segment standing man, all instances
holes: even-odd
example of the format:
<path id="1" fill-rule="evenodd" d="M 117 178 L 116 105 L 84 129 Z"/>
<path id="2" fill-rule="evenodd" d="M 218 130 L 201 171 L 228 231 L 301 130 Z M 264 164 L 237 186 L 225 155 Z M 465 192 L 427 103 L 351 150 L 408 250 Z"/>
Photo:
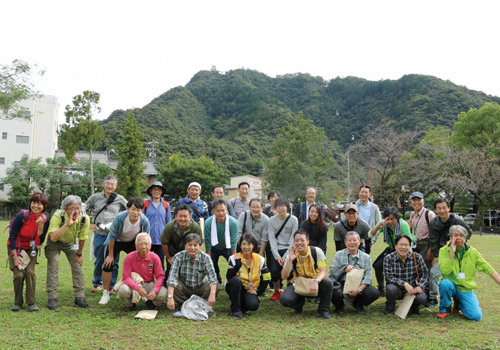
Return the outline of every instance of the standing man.
<path id="1" fill-rule="evenodd" d="M 358 208 L 359 214 L 359 218 L 367 222 L 370 228 L 371 229 L 376 226 L 381 219 L 381 216 L 379 208 L 376 204 L 370 201 L 372 195 L 371 188 L 367 185 L 362 185 L 359 190 L 359 198 L 355 203 Z M 365 252 L 370 255 L 371 249 L 371 245 L 375 243 L 379 236 L 380 235 L 375 236 L 375 237 L 365 240 Z"/>
<path id="2" fill-rule="evenodd" d="M 227 261 L 231 255 L 236 254 L 236 250 L 238 237 L 238 223 L 236 219 L 228 215 L 227 210 L 227 202 L 223 199 L 217 199 L 213 201 L 213 207 L 214 215 L 207 219 L 205 223 L 205 246 L 207 253 L 212 259 L 218 281 L 220 284 L 222 281 L 218 264 L 219 257 L 223 256 Z"/>
<path id="3" fill-rule="evenodd" d="M 156 181 L 147 189 L 146 193 L 151 197 L 144 202 L 144 212 L 150 223 L 150 232 L 152 244 L 151 250 L 159 256 L 163 270 L 165 257 L 163 252 L 160 238 L 164 229 L 166 224 L 171 221 L 171 213 L 169 203 L 163 199 L 166 193 L 166 189 L 160 181 Z"/>
<path id="4" fill-rule="evenodd" d="M 191 209 L 192 213 L 191 214 L 194 221 L 202 226 L 204 224 L 199 220 L 201 219 L 205 220 L 209 218 L 208 207 L 205 201 L 200 198 L 201 190 L 202 190 L 201 185 L 197 182 L 191 182 L 188 187 L 188 195 L 184 198 L 180 199 L 176 206 L 184 204 L 188 205 Z"/>
<path id="5" fill-rule="evenodd" d="M 431 293 L 428 304 L 437 305 L 437 293 L 439 289 L 439 281 L 441 277 L 441 272 L 438 261 L 439 255 L 439 250 L 446 245 L 450 238 L 449 235 L 449 228 L 454 225 L 459 225 L 465 228 L 468 234 L 467 239 L 471 238 L 472 234 L 471 230 L 461 217 L 450 214 L 450 201 L 445 198 L 439 198 L 434 202 L 434 207 L 438 216 L 434 217 L 430 222 L 429 227 L 429 241 L 432 252 L 432 259 L 429 282 L 429 292 Z"/>
<path id="6" fill-rule="evenodd" d="M 94 232 L 93 241 L 94 250 L 93 255 L 95 256 L 93 284 L 92 293 L 101 290 L 102 280 L 102 266 L 104 259 L 105 240 L 110 229 L 105 226 L 112 222 L 116 215 L 120 212 L 126 210 L 126 206 L 127 202 L 125 198 L 115 192 L 117 185 L 117 178 L 113 175 L 108 175 L 103 180 L 103 192 L 95 194 L 89 197 L 85 203 L 87 213 L 92 213 L 92 222 L 89 228 Z M 112 277 L 110 287 L 113 288 L 117 279 L 119 262 L 117 259 L 113 267 Z"/>
<path id="7" fill-rule="evenodd" d="M 416 237 L 416 248 L 413 249 L 423 257 L 427 267 L 430 270 L 432 266 L 432 259 L 433 261 L 432 251 L 429 242 L 429 226 L 430 222 L 436 215 L 434 212 L 429 210 L 424 207 L 424 197 L 421 192 L 413 192 L 410 197 L 411 203 L 414 210 L 410 216 L 409 224 L 412 231 L 413 236 Z M 428 297 L 430 297 L 425 307 L 433 307 L 437 305 L 438 290 L 429 290 Z M 437 287 L 435 284 L 433 287 Z"/>
<path id="8" fill-rule="evenodd" d="M 336 252 L 346 248 L 345 243 L 346 236 L 348 232 L 352 231 L 357 232 L 361 239 L 361 243 L 360 250 L 364 252 L 364 243 L 368 242 L 370 228 L 366 221 L 362 220 L 358 217 L 358 209 L 356 205 L 352 204 L 348 204 L 345 208 L 345 217 L 334 225 L 334 239 L 336 247 Z"/>
<path id="9" fill-rule="evenodd" d="M 254 198 L 250 200 L 249 210 L 245 211 L 238 219 L 238 237 L 241 237 L 243 234 L 248 233 L 252 235 L 255 238 L 259 245 L 259 255 L 264 256 L 265 249 L 268 242 L 268 222 L 269 218 L 262 211 L 262 202 L 259 198 Z"/>
<path id="10" fill-rule="evenodd" d="M 307 220 L 310 206 L 316 203 L 321 209 L 321 213 L 325 219 L 325 214 L 323 205 L 322 205 L 315 201 L 317 195 L 317 191 L 315 187 L 310 186 L 306 188 L 306 201 L 300 203 L 295 206 L 293 215 L 298 219 L 298 225 L 300 228 L 303 221 Z"/>
<path id="11" fill-rule="evenodd" d="M 238 186 L 238 190 L 239 196 L 235 198 L 229 200 L 229 204 L 231 204 L 234 209 L 235 217 L 237 219 L 238 219 L 241 213 L 249 209 L 249 198 L 250 186 L 248 182 L 241 182 Z"/>
<path id="12" fill-rule="evenodd" d="M 110 288 L 111 274 L 114 262 L 118 259 L 121 251 L 124 251 L 128 254 L 135 250 L 135 239 L 138 234 L 144 232 L 149 234 L 150 226 L 149 221 L 142 211 L 144 207 L 144 201 L 140 198 L 131 198 L 127 204 L 127 210 L 117 215 L 113 221 L 107 239 L 105 243 L 106 247 L 104 251 L 105 258 L 103 264 L 103 295 L 98 304 L 104 305 L 108 303 L 110 299 Z"/>
<path id="13" fill-rule="evenodd" d="M 211 193 L 214 200 L 217 199 L 224 199 L 224 187 L 221 185 L 217 185 L 213 186 L 212 191 Z M 235 217 L 234 209 L 230 203 L 228 203 L 228 212 L 230 216 Z M 212 202 L 208 202 L 210 203 L 207 203 L 209 214 L 209 216 L 215 215 L 213 213 L 213 209 Z"/>
<path id="14" fill-rule="evenodd" d="M 68 260 L 70 262 L 73 282 L 73 289 L 75 296 L 74 303 L 81 308 L 86 308 L 88 305 L 85 299 L 84 282 L 82 267 L 82 253 L 90 225 L 90 221 L 88 216 L 81 213 L 81 206 L 82 202 L 79 196 L 70 195 L 64 198 L 61 205 L 63 209 L 55 212 L 51 219 L 48 231 L 48 237 L 45 249 L 45 255 L 47 259 L 47 276 L 46 287 L 48 295 L 48 308 L 51 310 L 56 310 L 58 305 L 58 270 L 61 251 L 65 253 Z"/>
<path id="15" fill-rule="evenodd" d="M 176 254 L 184 249 L 185 244 L 184 240 L 187 235 L 193 233 L 197 234 L 202 238 L 202 231 L 199 225 L 192 219 L 190 207 L 185 204 L 183 204 L 176 207 L 174 213 L 174 219 L 167 224 L 162 232 L 161 239 L 162 248 L 167 261 L 167 273 L 166 271 L 167 279 L 172 263 L 172 259 Z"/>

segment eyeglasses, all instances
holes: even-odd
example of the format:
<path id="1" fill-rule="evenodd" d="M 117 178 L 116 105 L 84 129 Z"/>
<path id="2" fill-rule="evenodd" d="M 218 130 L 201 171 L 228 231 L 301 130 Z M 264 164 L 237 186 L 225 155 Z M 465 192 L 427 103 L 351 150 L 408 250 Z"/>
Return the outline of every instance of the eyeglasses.
<path id="1" fill-rule="evenodd" d="M 151 243 L 147 242 L 137 242 L 136 245 L 139 246 L 147 246 Z"/>

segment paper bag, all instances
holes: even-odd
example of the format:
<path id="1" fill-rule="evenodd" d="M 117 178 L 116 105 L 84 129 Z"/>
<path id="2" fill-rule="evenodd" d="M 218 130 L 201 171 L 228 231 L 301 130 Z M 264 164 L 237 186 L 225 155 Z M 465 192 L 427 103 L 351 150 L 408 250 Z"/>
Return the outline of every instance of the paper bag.
<path id="1" fill-rule="evenodd" d="M 343 291 L 343 294 L 349 294 L 349 291 L 352 290 L 358 289 L 360 285 L 364 275 L 364 270 L 354 268 L 346 274 L 346 278 Z"/>
<path id="2" fill-rule="evenodd" d="M 401 318 L 401 319 L 405 319 L 406 318 L 415 298 L 415 295 L 409 295 L 407 294 L 403 299 L 403 300 L 400 305 L 395 312 L 395 315 Z"/>

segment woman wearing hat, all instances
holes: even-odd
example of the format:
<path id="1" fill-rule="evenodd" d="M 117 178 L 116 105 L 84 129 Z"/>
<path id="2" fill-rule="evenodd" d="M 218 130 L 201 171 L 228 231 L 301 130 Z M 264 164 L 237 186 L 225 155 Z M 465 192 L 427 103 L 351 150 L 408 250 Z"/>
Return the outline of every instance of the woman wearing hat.
<path id="1" fill-rule="evenodd" d="M 162 249 L 160 237 L 166 225 L 171 219 L 171 211 L 168 202 L 163 199 L 166 193 L 166 189 L 160 181 L 154 181 L 146 192 L 150 197 L 144 201 L 144 212 L 150 223 L 150 234 L 152 242 L 151 250 L 160 257 L 162 268 L 165 269 L 164 264 L 165 257 Z"/>
<path id="2" fill-rule="evenodd" d="M 457 225 L 452 225 L 449 230 L 450 236 L 450 243 L 440 249 L 438 261 L 440 269 L 442 273 L 442 280 L 439 285 L 440 301 L 440 311 L 437 315 L 438 318 L 445 318 L 450 315 L 451 311 L 452 298 L 456 299 L 453 308 L 453 312 L 458 313 L 461 311 L 467 319 L 478 321 L 482 318 L 482 311 L 477 297 L 474 292 L 477 287 L 475 280 L 475 274 L 476 270 L 483 272 L 489 275 L 500 285 L 500 276 L 475 248 L 466 243 L 468 232 L 463 226 Z"/>

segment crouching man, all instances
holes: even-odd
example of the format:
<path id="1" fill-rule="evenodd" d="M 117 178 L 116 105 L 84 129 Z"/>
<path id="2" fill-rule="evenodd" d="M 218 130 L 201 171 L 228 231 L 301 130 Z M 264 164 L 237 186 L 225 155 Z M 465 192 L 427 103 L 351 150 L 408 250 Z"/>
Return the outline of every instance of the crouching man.
<path id="1" fill-rule="evenodd" d="M 149 233 L 140 233 L 136 236 L 135 243 L 136 251 L 129 253 L 126 257 L 123 264 L 123 284 L 118 288 L 117 293 L 119 298 L 123 299 L 126 305 L 125 311 L 131 311 L 135 309 L 137 301 L 143 296 L 147 299 L 146 304 L 148 308 L 153 310 L 158 308 L 167 298 L 167 290 L 163 285 L 165 277 L 159 256 L 151 251 L 152 242 Z"/>
<path id="2" fill-rule="evenodd" d="M 309 246 L 309 236 L 307 232 L 299 230 L 294 233 L 294 244 L 289 250 L 285 260 L 283 269 L 281 273 L 281 277 L 284 281 L 289 277 L 291 272 L 293 272 L 293 277 L 288 286 L 279 299 L 283 306 L 293 308 L 296 314 L 302 313 L 304 302 L 305 304 L 305 296 L 297 294 L 295 290 L 295 283 L 298 277 L 300 277 L 313 280 L 310 287 L 310 294 L 317 293 L 320 299 L 318 310 L 318 314 L 325 319 L 330 319 L 331 315 L 329 311 L 329 306 L 332 299 L 332 281 L 327 277 L 326 266 L 326 258 L 323 252 L 320 248 Z"/>

